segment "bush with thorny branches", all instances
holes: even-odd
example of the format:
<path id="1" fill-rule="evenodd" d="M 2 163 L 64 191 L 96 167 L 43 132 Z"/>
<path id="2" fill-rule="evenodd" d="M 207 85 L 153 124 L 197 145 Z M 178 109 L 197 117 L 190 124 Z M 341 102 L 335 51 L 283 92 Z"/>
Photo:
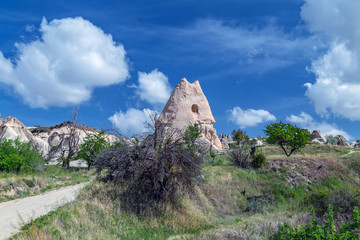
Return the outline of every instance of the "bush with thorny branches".
<path id="1" fill-rule="evenodd" d="M 94 164 L 99 174 L 105 171 L 105 179 L 119 183 L 124 189 L 121 198 L 127 209 L 138 214 L 146 215 L 151 213 L 155 213 L 168 203 L 172 204 L 175 203 L 179 192 L 187 191 L 191 191 L 194 186 L 196 177 L 200 175 L 201 171 L 202 156 L 187 150 L 182 139 L 164 134 L 160 134 L 158 130 L 155 134 L 149 135 L 146 139 L 139 141 L 128 142 L 121 146 L 102 151 Z"/>

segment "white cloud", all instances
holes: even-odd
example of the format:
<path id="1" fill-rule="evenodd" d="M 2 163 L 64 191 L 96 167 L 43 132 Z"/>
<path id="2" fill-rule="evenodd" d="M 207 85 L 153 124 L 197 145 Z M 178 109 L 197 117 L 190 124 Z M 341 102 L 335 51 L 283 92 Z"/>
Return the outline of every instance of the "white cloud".
<path id="1" fill-rule="evenodd" d="M 138 79 L 139 83 L 138 90 L 137 92 L 142 100 L 144 100 L 154 105 L 159 104 L 165 104 L 170 96 L 171 92 L 171 88 L 169 84 L 168 79 L 164 74 L 156 69 L 155 69 L 149 73 L 141 72 L 138 73 L 139 77 Z"/>
<path id="2" fill-rule="evenodd" d="M 266 71 L 270 69 L 279 68 L 295 63 L 305 56 L 308 57 L 312 54 L 315 40 L 310 38 L 302 37 L 295 31 L 287 33 L 280 27 L 279 28 L 273 20 L 260 27 L 254 26 L 241 25 L 209 18 L 198 20 L 192 27 L 177 31 L 178 37 L 181 41 L 191 40 L 186 46 L 188 48 L 191 46 L 197 50 L 201 49 L 207 52 L 218 53 L 220 57 L 215 60 L 224 61 L 230 59 L 234 62 L 234 58 L 240 63 L 258 67 L 262 71 Z"/>
<path id="3" fill-rule="evenodd" d="M 318 122 L 313 119 L 310 115 L 304 112 L 302 112 L 298 115 L 291 115 L 285 119 L 288 121 L 296 124 L 303 128 L 307 129 L 311 132 L 314 130 L 320 130 L 320 132 L 326 135 L 331 135 L 335 136 L 338 135 L 342 135 L 348 140 L 352 138 L 348 133 L 338 128 L 339 127 L 335 124 L 331 124 L 323 121 L 322 122 Z"/>
<path id="4" fill-rule="evenodd" d="M 79 104 L 90 99 L 93 88 L 115 84 L 124 82 L 129 76 L 129 68 L 125 50 L 122 44 L 114 42 L 111 35 L 105 34 L 102 30 L 83 18 L 82 17 L 72 18 L 56 19 L 48 23 L 44 17 L 40 27 L 41 39 L 25 44 L 16 44 L 18 52 L 18 57 L 12 61 L 5 58 L 0 51 L 0 83 L 8 85 L 12 87 L 16 93 L 20 95 L 26 103 L 33 107 L 47 108 L 49 106 L 63 106 Z"/>
<path id="5" fill-rule="evenodd" d="M 314 104 L 316 112 L 320 115 L 326 117 L 332 114 L 354 120 L 360 120 L 360 100 L 359 96 L 360 88 L 360 28 L 357 26 L 360 21 L 360 2 L 356 0 L 307 0 L 302 9 L 301 16 L 306 22 L 309 28 L 316 36 L 321 37 L 324 41 L 328 43 L 328 51 L 321 57 L 313 61 L 311 71 L 313 71 L 316 77 L 316 82 L 304 84 L 307 88 L 306 94 Z"/>
<path id="6" fill-rule="evenodd" d="M 113 124 L 113 126 L 126 136 L 130 137 L 137 134 L 148 132 L 149 130 L 145 125 L 146 122 L 151 122 L 151 118 L 150 120 L 152 114 L 156 113 L 156 112 L 149 109 L 138 110 L 138 109 L 131 108 L 124 112 L 121 111 L 116 113 L 113 116 L 109 117 L 109 121 Z"/>
<path id="7" fill-rule="evenodd" d="M 268 112 L 268 111 L 262 109 L 258 110 L 251 109 L 243 110 L 239 107 L 235 107 L 231 110 L 227 110 L 230 114 L 228 118 L 231 121 L 238 125 L 239 127 L 244 128 L 254 126 L 261 123 L 268 121 L 272 121 L 276 120 L 276 117 Z"/>

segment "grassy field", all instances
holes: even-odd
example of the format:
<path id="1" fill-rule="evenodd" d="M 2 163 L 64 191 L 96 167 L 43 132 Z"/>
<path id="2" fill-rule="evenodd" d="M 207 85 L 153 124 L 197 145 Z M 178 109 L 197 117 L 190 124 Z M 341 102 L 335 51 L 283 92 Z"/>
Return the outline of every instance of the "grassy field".
<path id="1" fill-rule="evenodd" d="M 320 218 L 328 203 L 333 203 L 337 221 L 347 216 L 347 210 L 358 204 L 360 184 L 359 176 L 360 172 L 360 152 L 337 146 L 329 146 L 311 145 L 302 151 L 288 158 L 284 156 L 279 148 L 273 146 L 267 147 L 261 147 L 257 150 L 264 153 L 268 159 L 265 167 L 257 170 L 249 169 L 239 169 L 232 166 L 226 154 L 216 156 L 215 160 L 208 160 L 204 165 L 202 178 L 193 193 L 182 193 L 177 206 L 170 206 L 159 216 L 140 217 L 125 211 L 122 206 L 119 197 L 122 191 L 121 187 L 113 184 L 97 181 L 83 190 L 78 200 L 32 222 L 24 227 L 24 231 L 12 239 L 266 239 L 272 232 L 276 230 L 279 223 L 287 222 L 294 225 L 303 225 L 310 220 L 309 211 L 311 207 L 315 207 Z"/>
<path id="2" fill-rule="evenodd" d="M 38 194 L 50 190 L 61 187 L 75 184 L 88 181 L 94 176 L 94 171 L 88 171 L 84 169 L 75 169 L 67 170 L 59 166 L 45 166 L 43 170 L 39 174 L 39 172 L 31 174 L 20 174 L 8 173 L 0 172 L 0 202 L 2 202 Z"/>

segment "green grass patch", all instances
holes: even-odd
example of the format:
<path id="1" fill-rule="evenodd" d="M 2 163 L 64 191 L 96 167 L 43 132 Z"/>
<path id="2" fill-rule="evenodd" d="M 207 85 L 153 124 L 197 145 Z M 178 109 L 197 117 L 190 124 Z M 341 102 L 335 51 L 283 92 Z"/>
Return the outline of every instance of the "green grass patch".
<path id="1" fill-rule="evenodd" d="M 77 184 L 83 182 L 89 181 L 94 175 L 94 171 L 88 171 L 84 169 L 73 169 L 67 170 L 59 166 L 45 166 L 42 172 L 32 173 L 17 173 L 0 172 L 0 202 L 7 201 L 34 195 L 48 191 L 57 188 Z"/>

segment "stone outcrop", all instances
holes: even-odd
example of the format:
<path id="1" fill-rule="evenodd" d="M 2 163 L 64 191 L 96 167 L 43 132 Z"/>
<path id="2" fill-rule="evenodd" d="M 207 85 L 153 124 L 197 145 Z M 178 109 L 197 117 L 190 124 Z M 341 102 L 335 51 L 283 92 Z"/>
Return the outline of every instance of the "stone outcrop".
<path id="1" fill-rule="evenodd" d="M 49 127 L 27 127 L 21 122 L 16 118 L 12 116 L 0 119 L 0 141 L 3 139 L 9 139 L 13 140 L 18 139 L 24 142 L 30 142 L 36 146 L 45 158 L 50 156 L 54 161 L 62 157 L 66 157 L 68 150 L 68 141 L 70 130 L 70 123 L 64 123 L 56 125 Z M 76 125 L 76 132 L 79 138 L 79 145 L 83 143 L 86 137 L 92 134 L 97 134 L 100 130 L 93 128 L 85 126 L 80 125 Z M 111 144 L 115 142 L 120 140 L 117 136 L 110 134 L 105 133 L 105 140 Z"/>
<path id="2" fill-rule="evenodd" d="M 198 81 L 191 84 L 184 77 L 179 84 L 175 88 L 162 112 L 159 117 L 157 123 L 161 128 L 174 129 L 178 130 L 181 132 L 185 131 L 190 124 L 196 124 L 201 128 L 202 139 L 211 144 L 214 148 L 219 150 L 222 149 L 222 145 L 213 126 L 215 120 L 213 116 L 208 102 L 202 90 Z"/>
<path id="3" fill-rule="evenodd" d="M 29 131 L 25 125 L 16 118 L 11 116 L 1 119 L 0 120 L 0 141 L 4 139 L 9 139 L 13 140 L 18 139 L 19 141 L 26 142 L 30 142 L 37 146 L 40 152 L 44 155 L 46 155 L 50 149 L 49 146 L 46 141 L 43 141 L 42 139 L 35 136 Z"/>
<path id="4" fill-rule="evenodd" d="M 353 148 L 360 148 L 360 140 L 355 141 L 351 142 L 350 146 Z"/>
<path id="5" fill-rule="evenodd" d="M 222 145 L 222 148 L 225 150 L 229 149 L 229 144 L 234 142 L 231 136 L 232 135 L 227 135 L 223 133 L 219 135 L 219 139 Z"/>
<path id="6" fill-rule="evenodd" d="M 345 137 L 341 135 L 338 135 L 334 137 L 338 140 L 337 145 L 350 147 L 350 145 Z"/>
<path id="7" fill-rule="evenodd" d="M 69 140 L 70 132 L 72 124 L 70 122 L 66 122 L 49 127 L 30 127 L 31 133 L 37 138 L 41 139 L 49 145 L 50 150 L 49 154 L 51 159 L 58 159 L 67 156 L 69 145 Z M 90 135 L 99 133 L 100 130 L 86 126 L 80 125 L 76 125 L 75 130 L 76 134 L 78 137 L 78 146 L 84 143 L 86 137 Z M 111 134 L 105 134 L 105 140 L 111 144 L 112 144 L 120 139 L 116 136 Z"/>
<path id="8" fill-rule="evenodd" d="M 313 141 L 314 142 L 322 144 L 325 144 L 327 140 L 325 135 L 321 134 L 320 130 L 315 130 L 311 133 L 310 137 Z"/>

